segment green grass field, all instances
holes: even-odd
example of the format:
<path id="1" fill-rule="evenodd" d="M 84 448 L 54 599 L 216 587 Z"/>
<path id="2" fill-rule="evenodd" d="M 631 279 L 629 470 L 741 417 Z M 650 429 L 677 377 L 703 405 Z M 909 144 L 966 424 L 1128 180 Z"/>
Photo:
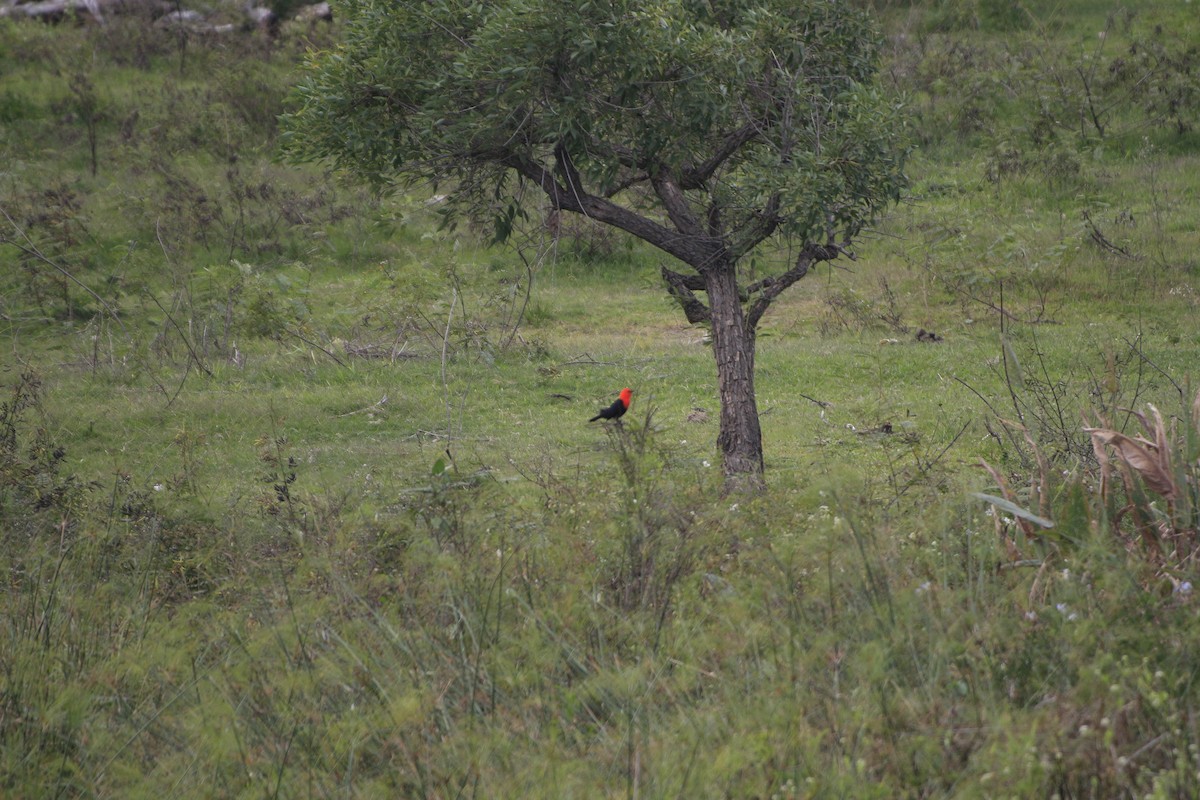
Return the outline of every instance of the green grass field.
<path id="1" fill-rule="evenodd" d="M 532 207 L 522 256 L 465 225 L 444 229 L 430 189 L 378 198 L 333 176 L 278 163 L 276 119 L 303 49 L 333 42 L 335 30 L 288 24 L 275 43 L 250 33 L 186 42 L 134 18 L 90 28 L 0 21 L 0 796 L 11 797 L 274 797 L 1189 798 L 1200 792 L 1195 592 L 1200 523 L 1200 408 L 1193 407 L 1200 350 L 1199 20 L 1185 4 L 980 3 L 876 3 L 888 40 L 885 82 L 909 96 L 914 142 L 910 193 L 847 260 L 809 276 L 773 306 L 759 338 L 757 382 L 769 489 L 759 497 L 722 496 L 713 354 L 661 288 L 658 253 L 571 219 L 553 242 Z M 624 385 L 634 388 L 634 406 L 620 429 L 585 422 Z M 1102 461 L 1085 426 L 1114 431 Z"/>

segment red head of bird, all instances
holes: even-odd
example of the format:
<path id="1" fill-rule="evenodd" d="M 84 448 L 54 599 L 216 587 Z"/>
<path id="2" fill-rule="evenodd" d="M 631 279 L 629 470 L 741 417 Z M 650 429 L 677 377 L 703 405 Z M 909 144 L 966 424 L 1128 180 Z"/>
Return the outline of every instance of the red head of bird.
<path id="1" fill-rule="evenodd" d="M 631 404 L 632 389 L 628 388 L 623 388 L 619 394 L 619 398 L 627 410 Z"/>

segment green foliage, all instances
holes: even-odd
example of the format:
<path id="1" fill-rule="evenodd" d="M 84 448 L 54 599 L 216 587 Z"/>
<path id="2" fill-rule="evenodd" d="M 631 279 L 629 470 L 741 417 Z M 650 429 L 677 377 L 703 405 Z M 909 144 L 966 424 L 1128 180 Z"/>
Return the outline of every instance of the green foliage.
<path id="1" fill-rule="evenodd" d="M 922 34 L 922 47 L 902 49 L 888 71 L 899 87 L 918 99 L 913 108 L 920 114 L 919 135 L 924 141 L 944 141 L 948 134 L 970 137 L 988 133 L 1011 148 L 1058 151 L 1057 159 L 1069 152 L 1088 153 L 1096 141 L 1134 139 L 1154 130 L 1183 135 L 1192 129 L 1198 82 L 1196 46 L 1157 18 L 1152 20 L 1130 9 L 1118 9 L 1095 21 L 1094 28 L 1085 24 L 1074 40 L 1053 31 L 1070 20 L 1066 12 L 1037 19 L 1012 3 L 1011 28 L 1027 28 L 1023 23 L 1034 19 L 1035 27 L 1001 41 L 961 32 L 967 23 L 943 24 L 949 9 L 982 22 L 985 15 L 974 16 L 966 4 L 949 3 L 929 9 L 922 18 L 933 32 Z"/>
<path id="2" fill-rule="evenodd" d="M 29 418 L 42 416 L 41 399 L 42 379 L 35 371 L 25 369 L 12 386 L 8 399 L 0 404 L 0 519 L 7 520 L 8 536 L 31 535 L 49 520 L 61 524 L 64 533 L 90 488 L 74 474 L 63 474 L 66 450 L 54 441 L 44 424 Z"/>
<path id="3" fill-rule="evenodd" d="M 831 225 L 851 236 L 897 196 L 903 183 L 902 120 L 897 102 L 874 89 L 877 37 L 867 17 L 841 4 L 764 2 L 711 7 L 701 3 L 587 3 L 569 8 L 536 0 L 466 6 L 448 2 L 386 6 L 367 1 L 347 5 L 344 41 L 334 50 L 313 55 L 295 95 L 296 109 L 286 117 L 285 147 L 294 159 L 327 161 L 381 187 L 396 180 L 446 182 L 460 208 L 476 219 L 491 219 L 524 191 L 508 172 L 566 151 L 583 179 L 607 196 L 640 172 L 683 174 L 715 155 L 724 163 L 718 185 L 707 189 L 734 229 L 775 205 L 781 231 L 798 239 L 823 238 Z M 717 146 L 743 128 L 754 133 L 725 153 Z"/>

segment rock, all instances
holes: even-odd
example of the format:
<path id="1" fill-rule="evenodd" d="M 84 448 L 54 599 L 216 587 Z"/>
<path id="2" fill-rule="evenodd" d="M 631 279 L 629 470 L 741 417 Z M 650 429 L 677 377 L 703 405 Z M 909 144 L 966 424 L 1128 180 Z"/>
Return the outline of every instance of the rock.
<path id="1" fill-rule="evenodd" d="M 253 26 L 261 30 L 273 30 L 277 25 L 277 18 L 275 14 L 271 9 L 264 6 L 254 6 L 246 10 L 247 16 Z"/>
<path id="2" fill-rule="evenodd" d="M 310 23 L 320 21 L 331 22 L 333 17 L 331 8 L 328 2 L 322 2 L 315 4 L 305 6 L 299 9 L 295 15 L 296 20 Z"/>
<path id="3" fill-rule="evenodd" d="M 70 14 L 74 14 L 80 19 L 89 19 L 100 24 L 104 24 L 103 8 L 119 4 L 113 0 L 47 0 L 40 2 L 6 5 L 0 9 L 0 17 L 24 17 L 40 19 L 49 22 L 59 22 Z"/>

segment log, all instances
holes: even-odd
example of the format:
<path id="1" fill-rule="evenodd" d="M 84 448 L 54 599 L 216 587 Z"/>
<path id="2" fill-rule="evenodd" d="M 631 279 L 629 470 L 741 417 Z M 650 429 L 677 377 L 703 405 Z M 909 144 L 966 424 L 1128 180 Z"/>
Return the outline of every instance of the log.
<path id="1" fill-rule="evenodd" d="M 105 12 L 116 13 L 146 6 L 146 1 L 128 0 L 40 0 L 39 2 L 19 3 L 10 2 L 0 6 L 0 18 L 8 17 L 37 19 L 53 23 L 59 22 L 71 15 L 100 24 L 105 22 Z M 228 24 L 220 25 L 207 24 L 201 14 L 195 11 L 185 9 L 170 11 L 158 18 L 158 25 L 185 27 L 201 33 L 229 33 L 236 30 L 236 26 Z M 306 22 L 332 21 L 332 13 L 328 1 L 301 7 L 295 15 L 296 19 Z M 274 27 L 277 23 L 274 13 L 265 7 L 257 6 L 247 9 L 247 16 L 254 26 L 265 29 Z"/>
<path id="2" fill-rule="evenodd" d="M 321 2 L 319 3 L 305 6 L 299 9 L 295 15 L 295 19 L 302 22 L 332 21 L 332 11 L 329 2 Z"/>
<path id="3" fill-rule="evenodd" d="M 110 7 L 121 4 L 120 0 L 46 0 L 40 2 L 11 5 L 0 8 L 0 17 L 24 17 L 44 20 L 50 22 L 59 22 L 69 14 L 74 14 L 81 18 L 87 17 L 100 24 L 105 23 L 101 7 Z"/>

